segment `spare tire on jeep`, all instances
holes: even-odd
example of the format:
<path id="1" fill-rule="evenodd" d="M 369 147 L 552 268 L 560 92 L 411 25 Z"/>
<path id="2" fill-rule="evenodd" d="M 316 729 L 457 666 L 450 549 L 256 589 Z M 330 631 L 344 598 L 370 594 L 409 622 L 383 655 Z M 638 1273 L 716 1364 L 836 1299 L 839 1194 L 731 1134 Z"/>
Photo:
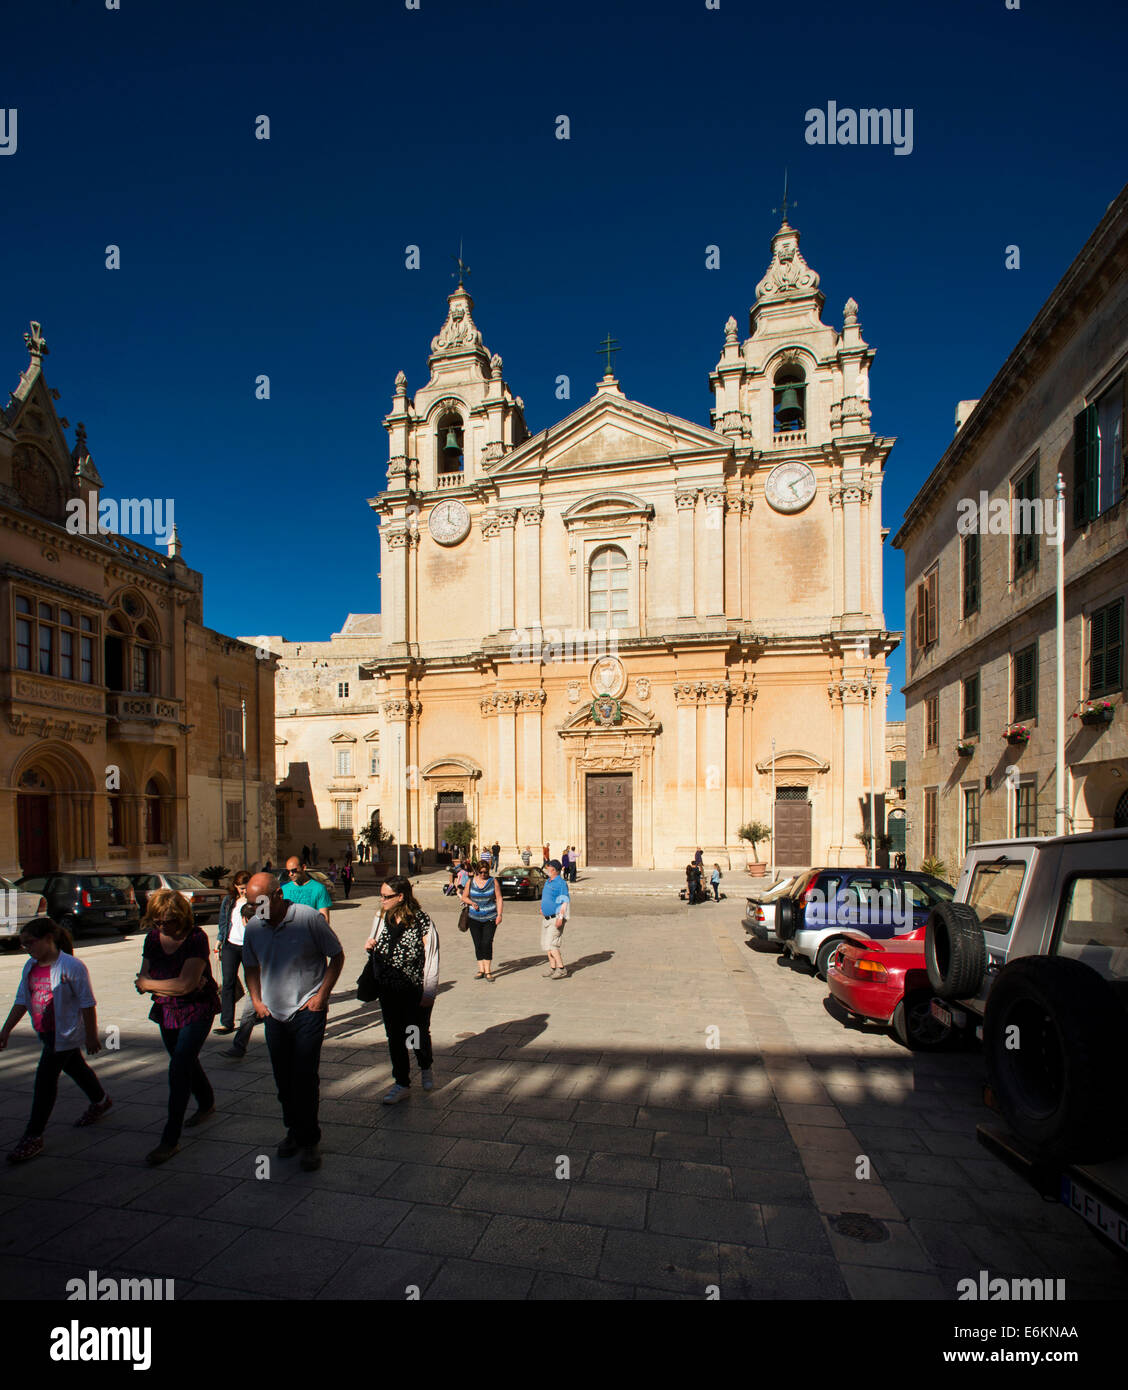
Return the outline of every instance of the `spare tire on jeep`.
<path id="1" fill-rule="evenodd" d="M 798 907 L 796 900 L 785 895 L 777 901 L 775 912 L 775 935 L 780 942 L 790 941 L 794 936 L 798 928 L 802 913 L 802 909 Z"/>
<path id="2" fill-rule="evenodd" d="M 966 904 L 952 901 L 938 903 L 930 913 L 927 921 L 924 952 L 929 983 L 941 998 L 953 1000 L 973 997 L 979 992 L 986 966 L 986 948 L 981 924 L 974 910 Z"/>
<path id="3" fill-rule="evenodd" d="M 983 1042 L 988 1079 L 1001 1113 L 1016 1135 L 1049 1157 L 1064 1161 L 1093 1161 L 1114 1156 L 1128 1146 L 1128 1108 L 1124 1096 L 1124 1066 L 1128 1056 L 1128 1017 L 1109 984 L 1092 967 L 1071 958 L 1032 956 L 1013 960 L 998 974 L 987 1000 Z"/>

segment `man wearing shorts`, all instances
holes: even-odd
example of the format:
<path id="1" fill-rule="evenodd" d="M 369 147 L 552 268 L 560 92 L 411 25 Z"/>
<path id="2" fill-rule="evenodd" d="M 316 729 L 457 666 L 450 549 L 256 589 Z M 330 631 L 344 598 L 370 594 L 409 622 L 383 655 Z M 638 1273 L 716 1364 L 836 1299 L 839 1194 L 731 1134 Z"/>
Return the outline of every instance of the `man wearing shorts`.
<path id="1" fill-rule="evenodd" d="M 542 946 L 548 957 L 549 970 L 545 973 L 544 978 L 560 979 L 567 978 L 569 973 L 563 963 L 561 951 L 564 925 L 570 914 L 570 894 L 561 872 L 561 863 L 557 860 L 549 860 L 545 866 L 546 881 L 542 890 L 541 908 L 543 917 Z"/>

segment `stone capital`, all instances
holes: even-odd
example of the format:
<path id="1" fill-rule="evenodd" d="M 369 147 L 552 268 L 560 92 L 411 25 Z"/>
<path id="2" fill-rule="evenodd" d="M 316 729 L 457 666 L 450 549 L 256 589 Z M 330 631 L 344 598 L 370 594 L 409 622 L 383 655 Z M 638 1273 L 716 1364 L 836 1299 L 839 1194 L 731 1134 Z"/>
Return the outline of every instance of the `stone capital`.
<path id="1" fill-rule="evenodd" d="M 543 520 L 544 514 L 544 509 L 539 506 L 521 507 L 521 512 L 524 524 L 527 526 L 540 526 Z"/>
<path id="2" fill-rule="evenodd" d="M 684 511 L 691 510 L 696 506 L 697 490 L 678 492 L 675 495 L 675 501 L 678 511 Z"/>

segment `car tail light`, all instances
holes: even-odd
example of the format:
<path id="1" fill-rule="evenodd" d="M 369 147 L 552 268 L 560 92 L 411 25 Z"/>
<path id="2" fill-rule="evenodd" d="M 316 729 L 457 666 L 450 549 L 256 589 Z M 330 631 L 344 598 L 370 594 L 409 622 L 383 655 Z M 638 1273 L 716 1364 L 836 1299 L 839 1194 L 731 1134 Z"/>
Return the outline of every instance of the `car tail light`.
<path id="1" fill-rule="evenodd" d="M 36 910 L 36 915 L 44 915 L 47 911 L 47 905 L 45 897 L 40 897 Z"/>
<path id="2" fill-rule="evenodd" d="M 819 876 L 817 872 L 812 874 L 800 895 L 800 905 L 805 907 L 810 900 L 814 888 Z"/>
<path id="3" fill-rule="evenodd" d="M 526 878 L 521 880 L 518 886 L 525 887 L 530 886 L 530 880 Z"/>
<path id="4" fill-rule="evenodd" d="M 125 899 L 127 903 L 136 905 L 136 899 L 133 887 L 131 886 L 125 890 Z"/>
<path id="5" fill-rule="evenodd" d="M 80 891 L 80 896 L 81 904 L 88 907 L 93 905 L 93 901 L 88 891 L 84 889 Z"/>
<path id="6" fill-rule="evenodd" d="M 762 907 L 757 906 L 755 910 L 756 914 L 756 919 L 757 924 L 764 924 L 766 920 Z"/>
<path id="7" fill-rule="evenodd" d="M 862 958 L 853 962 L 854 968 L 860 976 L 884 976 L 888 974 L 887 968 L 882 963 Z"/>

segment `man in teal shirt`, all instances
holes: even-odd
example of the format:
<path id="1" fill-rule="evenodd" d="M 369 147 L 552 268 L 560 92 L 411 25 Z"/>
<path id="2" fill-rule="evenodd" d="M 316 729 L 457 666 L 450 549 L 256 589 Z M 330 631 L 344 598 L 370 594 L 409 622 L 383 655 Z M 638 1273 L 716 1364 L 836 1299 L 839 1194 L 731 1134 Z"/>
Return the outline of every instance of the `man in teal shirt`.
<path id="1" fill-rule="evenodd" d="M 570 914 L 570 894 L 561 873 L 562 866 L 559 860 L 549 860 L 545 866 L 546 880 L 542 889 L 541 908 L 543 919 L 542 946 L 548 957 L 549 970 L 545 974 L 545 978 L 560 979 L 567 978 L 569 973 L 563 963 L 561 951 L 564 926 Z"/>
<path id="2" fill-rule="evenodd" d="M 286 900 L 308 906 L 319 911 L 328 925 L 332 903 L 331 895 L 324 885 L 307 874 L 298 856 L 291 856 L 285 864 L 290 878 L 282 887 L 282 894 Z"/>

